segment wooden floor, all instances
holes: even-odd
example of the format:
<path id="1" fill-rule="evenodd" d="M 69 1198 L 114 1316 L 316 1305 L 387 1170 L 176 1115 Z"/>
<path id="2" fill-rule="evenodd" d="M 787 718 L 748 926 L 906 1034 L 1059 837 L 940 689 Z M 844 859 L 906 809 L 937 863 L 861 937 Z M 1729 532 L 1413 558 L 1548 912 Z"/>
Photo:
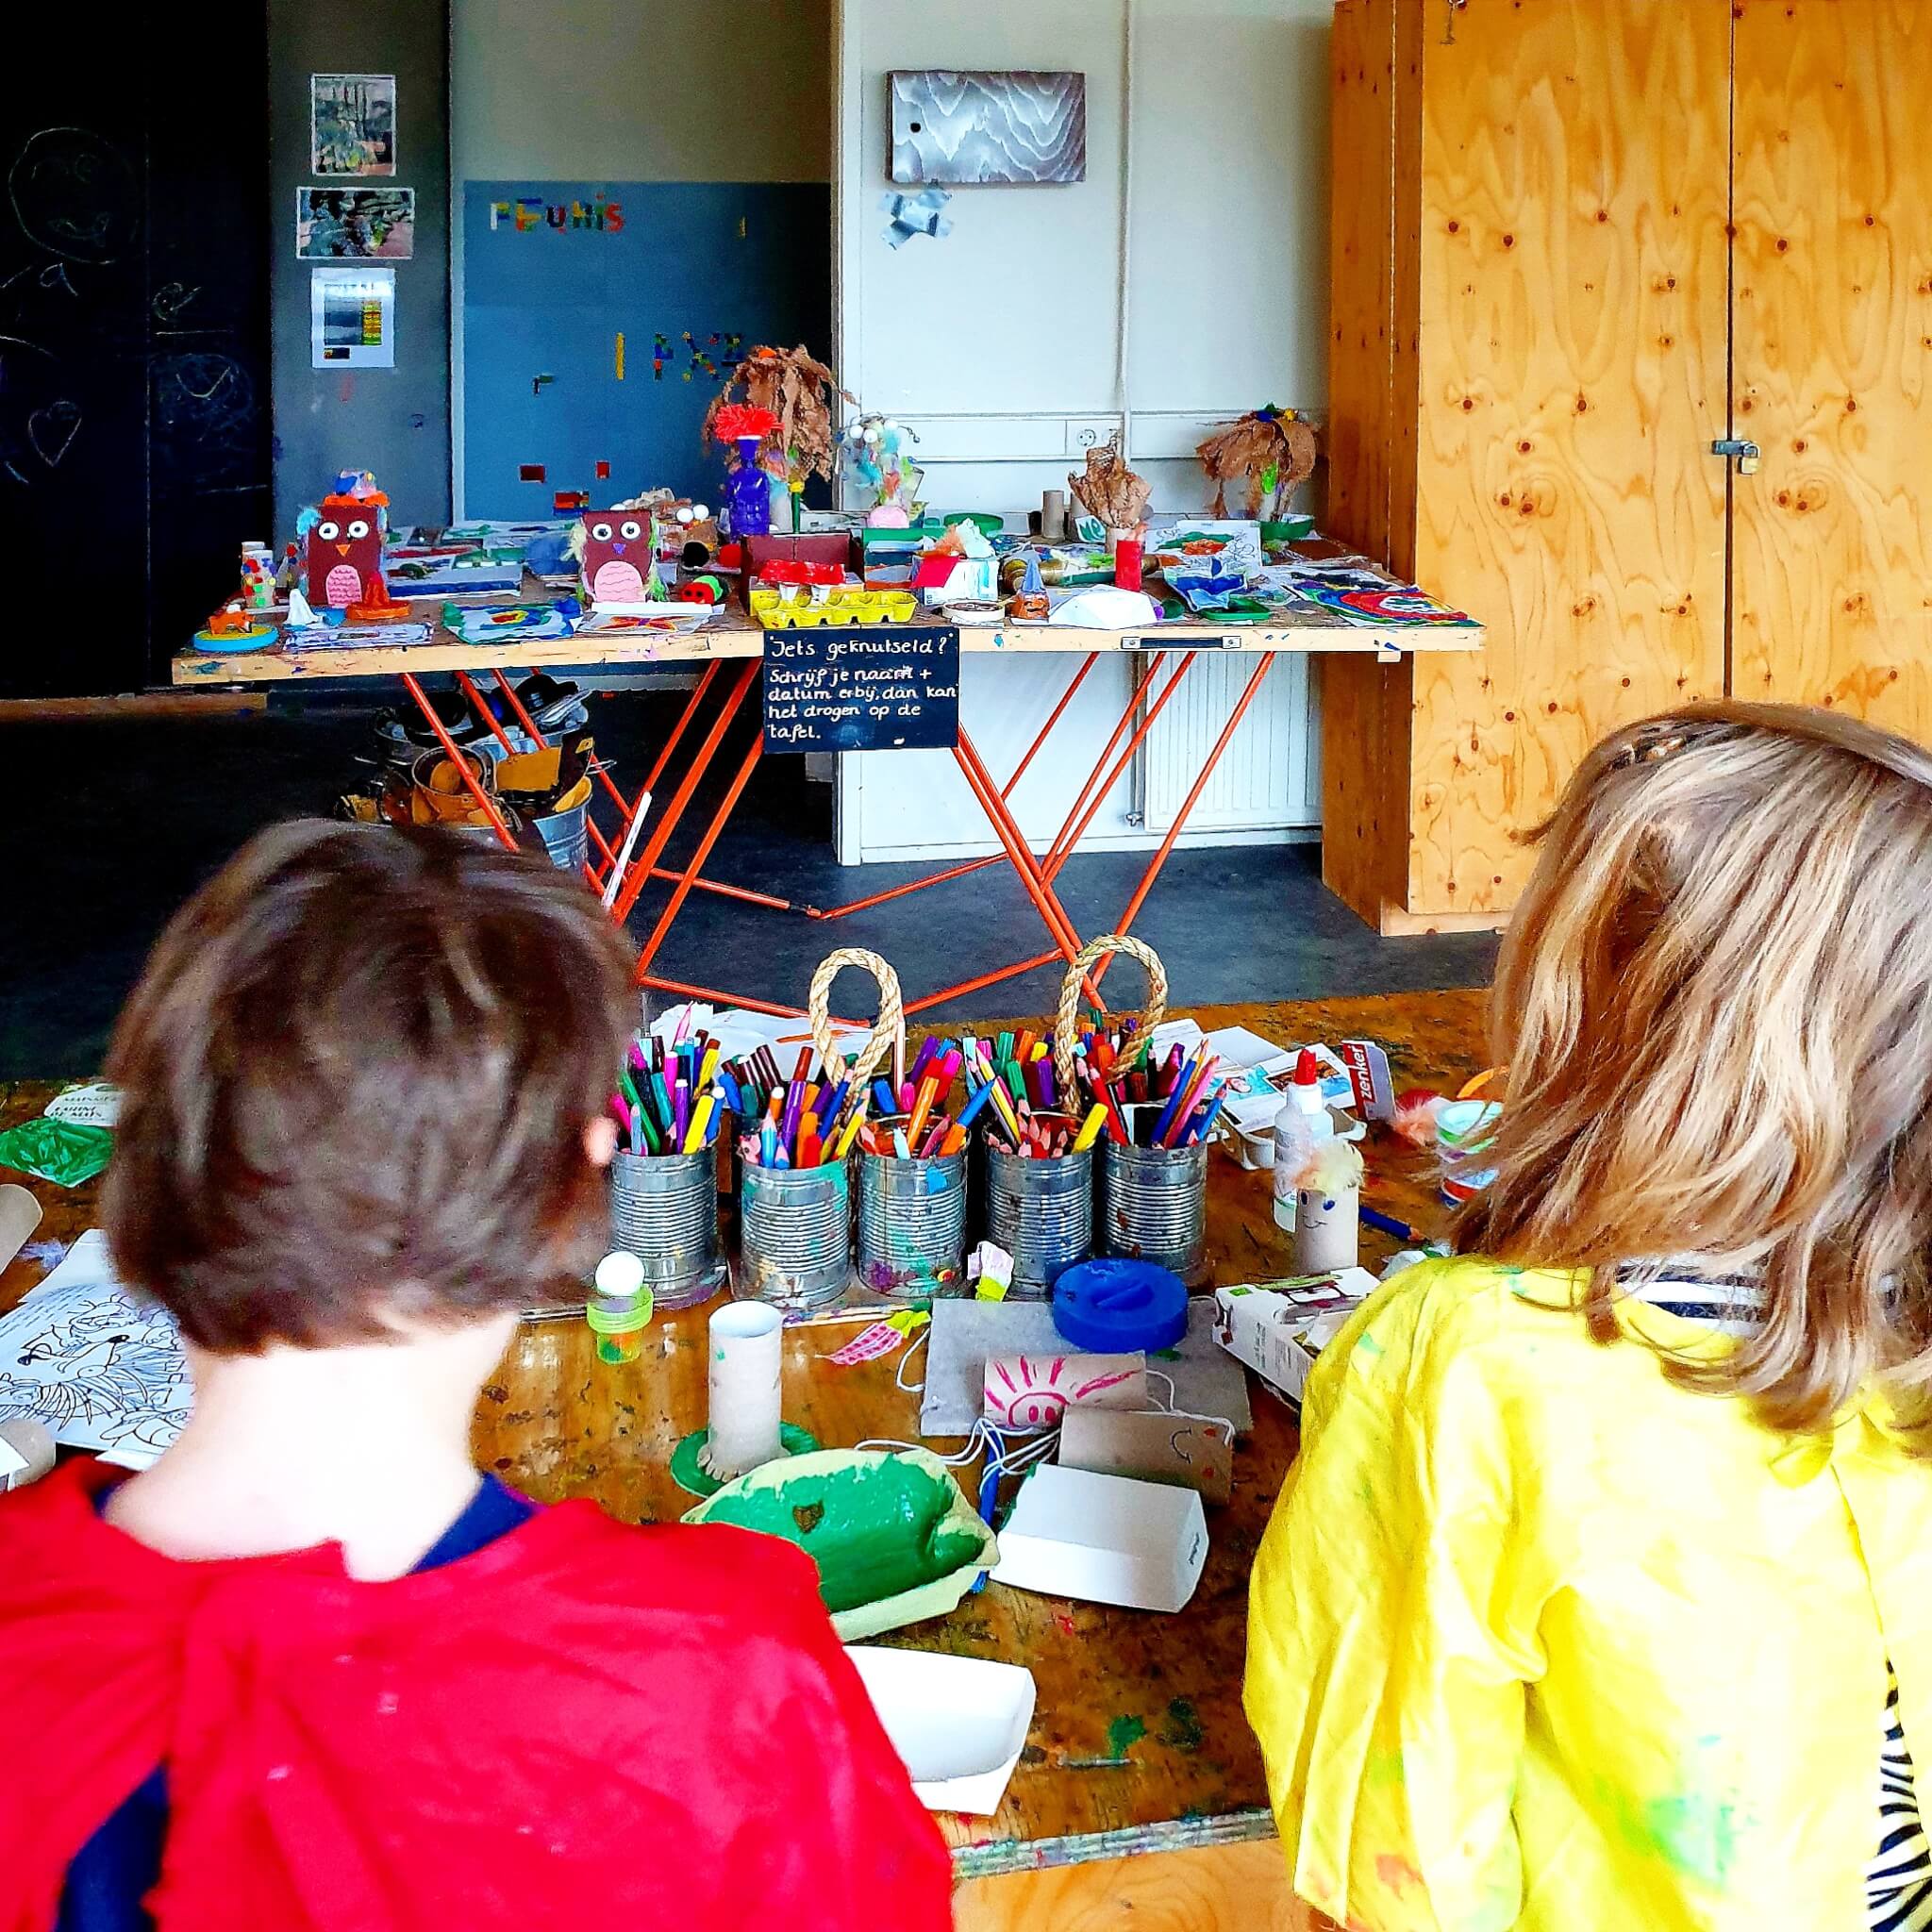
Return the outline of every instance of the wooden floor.
<path id="1" fill-rule="evenodd" d="M 991 1586 L 944 1619 L 894 1634 L 891 1642 L 1027 1664 L 1039 1686 L 1034 1729 L 1000 1812 L 991 1820 L 941 1817 L 962 1881 L 959 1924 L 970 1932 L 1131 1924 L 1138 1928 L 1265 1927 L 1291 1923 L 1257 1750 L 1240 1708 L 1248 1570 L 1296 1441 L 1290 1411 L 1257 1389 L 1254 1433 L 1238 1450 L 1232 1502 L 1210 1513 L 1211 1552 L 1196 1597 L 1180 1616 L 1144 1615 Z M 691 1505 L 667 1470 L 672 1445 L 705 1419 L 704 1310 L 663 1318 L 641 1362 L 620 1370 L 596 1364 L 581 1322 L 525 1324 L 482 1394 L 473 1438 L 479 1463 L 541 1501 L 589 1494 L 622 1521 L 672 1520 Z M 1453 1086 L 1484 1065 L 1480 993 L 1460 991 L 1194 1009 L 1204 1027 L 1239 1024 L 1283 1043 L 1366 1036 L 1388 1046 L 1396 1085 Z M 895 1357 L 840 1369 L 826 1359 L 855 1329 L 809 1324 L 787 1332 L 785 1413 L 831 1447 L 874 1436 L 916 1439 L 916 1398 L 894 1388 Z M 1289 1272 L 1287 1242 L 1273 1225 L 1268 1175 L 1243 1173 L 1217 1148 L 1209 1175 L 1209 1239 L 1216 1280 L 1264 1280 Z M 1369 1203 L 1423 1226 L 1439 1225 L 1443 1213 L 1415 1156 L 1379 1133 L 1368 1141 Z M 29 1182 L 47 1211 L 41 1234 L 70 1238 L 93 1223 L 92 1191 Z M 0 1127 L 40 1112 L 53 1090 L 43 1082 L 0 1090 Z M 8 1306 L 37 1274 L 22 1262 L 0 1276 L 0 1307 Z M 1393 1243 L 1364 1229 L 1363 1260 L 1373 1267 Z"/>

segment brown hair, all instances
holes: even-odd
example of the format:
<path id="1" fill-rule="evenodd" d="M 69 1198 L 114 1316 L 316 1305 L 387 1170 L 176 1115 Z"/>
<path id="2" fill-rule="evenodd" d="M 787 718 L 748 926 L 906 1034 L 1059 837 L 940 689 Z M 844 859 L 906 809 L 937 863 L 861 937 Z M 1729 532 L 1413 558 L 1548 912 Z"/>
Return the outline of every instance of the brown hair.
<path id="1" fill-rule="evenodd" d="M 453 832 L 293 822 L 258 834 L 168 924 L 117 1024 L 107 1072 L 125 1091 L 105 1202 L 106 1229 L 122 1273 L 166 1305 L 190 1339 L 213 1352 L 250 1353 L 279 1341 L 310 1348 L 384 1337 L 395 1318 L 453 1322 L 530 1305 L 586 1270 L 599 1253 L 605 1193 L 582 1141 L 621 1062 L 628 1000 L 626 957 L 614 926 L 577 877 Z"/>
<path id="2" fill-rule="evenodd" d="M 1790 1432 L 1824 1424 L 1874 1376 L 1917 1396 L 1932 1382 L 1932 757 L 1901 738 L 1824 711 L 1724 703 L 1697 705 L 1617 731 L 1590 753 L 1539 838 L 1541 859 L 1502 949 L 1492 1006 L 1492 1049 L 1509 1067 L 1507 1102 L 1483 1162 L 1497 1177 L 1457 1218 L 1456 1246 L 1504 1260 L 1592 1270 L 1582 1307 L 1593 1336 L 1614 1338 L 1617 1265 L 1682 1256 L 1756 1273 L 1763 1283 L 1764 1321 L 1720 1360 L 1667 1363 L 1672 1376 L 1696 1389 L 1752 1397 L 1767 1424 Z"/>

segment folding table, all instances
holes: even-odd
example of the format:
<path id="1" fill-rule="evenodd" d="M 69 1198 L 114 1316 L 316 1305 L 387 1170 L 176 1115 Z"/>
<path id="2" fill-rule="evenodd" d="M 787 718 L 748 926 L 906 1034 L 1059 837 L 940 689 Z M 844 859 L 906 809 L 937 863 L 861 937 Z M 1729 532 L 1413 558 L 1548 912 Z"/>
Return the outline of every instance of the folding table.
<path id="1" fill-rule="evenodd" d="M 612 917 L 626 922 L 647 884 L 668 884 L 672 891 L 639 950 L 637 985 L 782 1014 L 797 1010 L 731 991 L 669 979 L 654 971 L 658 955 L 691 891 L 701 891 L 826 922 L 1003 863 L 1011 864 L 1045 927 L 1048 949 L 907 1000 L 908 1015 L 1076 954 L 1084 941 L 1054 886 L 1107 795 L 1203 654 L 1235 652 L 1253 665 L 1177 811 L 1110 930 L 1125 932 L 1140 913 L 1198 800 L 1277 658 L 1284 653 L 1371 655 L 1389 664 L 1417 651 L 1476 649 L 1484 638 L 1481 626 L 1421 624 L 1368 627 L 1313 607 L 1291 625 L 1214 625 L 1210 619 L 1114 631 L 1043 625 L 961 625 L 962 653 L 1061 654 L 1073 663 L 1068 684 L 1012 772 L 1002 781 L 990 770 L 962 724 L 953 756 L 1002 850 L 838 907 L 803 908 L 779 896 L 706 876 L 704 868 L 762 756 L 762 735 L 754 736 L 684 864 L 667 863 L 668 848 L 746 702 L 758 697 L 765 634 L 743 610 L 725 606 L 699 629 L 678 633 L 625 633 L 465 643 L 439 626 L 425 644 L 226 654 L 188 651 L 173 660 L 173 683 L 191 687 L 397 677 L 448 752 L 458 750 L 421 682 L 425 675 L 449 673 L 483 718 L 494 716 L 476 679 L 491 682 L 514 723 L 542 742 L 514 693 L 510 672 L 548 667 L 594 676 L 598 669 L 693 666 L 700 674 L 638 790 L 628 794 L 600 763 L 592 771 L 608 821 L 591 820 L 587 878 L 605 891 L 641 807 L 645 824 L 611 896 Z M 1135 652 L 1144 671 L 1059 829 L 1042 853 L 1034 851 L 1010 810 L 1011 795 L 1102 654 Z M 455 761 L 506 845 L 516 841 L 492 800 L 459 758 Z M 492 726 L 508 745 L 508 725 Z"/>

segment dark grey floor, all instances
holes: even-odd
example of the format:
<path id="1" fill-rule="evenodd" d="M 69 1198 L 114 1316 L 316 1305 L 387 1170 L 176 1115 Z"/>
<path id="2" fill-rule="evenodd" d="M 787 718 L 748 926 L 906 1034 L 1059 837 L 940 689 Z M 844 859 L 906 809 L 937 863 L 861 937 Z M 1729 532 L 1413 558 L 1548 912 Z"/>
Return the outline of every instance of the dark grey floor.
<path id="1" fill-rule="evenodd" d="M 14 721 L 0 725 L 11 822 L 4 846 L 8 908 L 0 920 L 0 1077 L 84 1075 L 96 1070 L 113 1017 L 166 917 L 256 828 L 275 818 L 326 811 L 371 727 L 367 705 L 308 696 L 260 715 Z M 1136 925 L 1168 965 L 1174 1002 L 1187 1004 L 1480 985 L 1490 977 L 1495 941 L 1484 936 L 1383 941 L 1321 887 L 1317 847 L 1238 847 L 1174 854 Z M 694 893 L 658 958 L 662 974 L 778 1002 L 801 1004 L 814 965 L 835 944 L 867 944 L 894 961 L 909 998 L 1048 948 L 1044 929 L 1011 868 L 1004 864 L 849 919 L 828 924 Z M 800 759 L 764 760 L 706 871 L 804 904 L 840 904 L 933 869 L 925 866 L 841 868 L 830 854 L 830 788 L 806 783 Z M 1074 858 L 1058 886 L 1078 930 L 1106 931 L 1145 866 L 1145 854 Z M 677 703 L 669 693 L 627 693 L 594 701 L 599 747 L 636 774 Z M 936 1009 L 935 1017 L 958 1019 L 1038 1012 L 1053 1005 L 1060 974 L 1049 966 Z M 641 939 L 663 900 L 658 889 L 646 892 L 631 924 Z M 671 852 L 681 862 L 706 816 L 692 811 Z M 1123 965 L 1108 984 L 1130 1001 L 1140 991 L 1133 967 Z"/>

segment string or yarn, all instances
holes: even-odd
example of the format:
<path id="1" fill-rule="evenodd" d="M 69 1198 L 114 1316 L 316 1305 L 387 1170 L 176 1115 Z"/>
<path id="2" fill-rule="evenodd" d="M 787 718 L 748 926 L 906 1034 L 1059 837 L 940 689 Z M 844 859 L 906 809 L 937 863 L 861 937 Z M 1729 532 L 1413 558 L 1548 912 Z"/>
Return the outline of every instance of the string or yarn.
<path id="1" fill-rule="evenodd" d="M 808 992 L 808 1016 L 811 1037 L 827 1077 L 834 1077 L 843 1059 L 831 1024 L 829 999 L 831 987 L 839 973 L 849 965 L 866 972 L 875 980 L 879 993 L 879 1011 L 871 1032 L 858 1055 L 849 1075 L 854 1091 L 862 1091 L 902 1034 L 904 1022 L 902 991 L 896 972 L 881 955 L 864 948 L 841 948 L 826 956 L 813 974 Z"/>
<path id="2" fill-rule="evenodd" d="M 1122 954 L 1140 962 L 1149 980 L 1148 1002 L 1140 1021 L 1139 1037 L 1144 1043 L 1165 1018 L 1169 982 L 1163 963 L 1151 946 L 1130 935 L 1106 935 L 1090 941 L 1069 964 L 1061 986 L 1054 1035 L 1055 1065 L 1061 1094 L 1071 1096 L 1077 1093 L 1074 1052 L 1083 981 L 1095 964 L 1111 954 Z"/>

